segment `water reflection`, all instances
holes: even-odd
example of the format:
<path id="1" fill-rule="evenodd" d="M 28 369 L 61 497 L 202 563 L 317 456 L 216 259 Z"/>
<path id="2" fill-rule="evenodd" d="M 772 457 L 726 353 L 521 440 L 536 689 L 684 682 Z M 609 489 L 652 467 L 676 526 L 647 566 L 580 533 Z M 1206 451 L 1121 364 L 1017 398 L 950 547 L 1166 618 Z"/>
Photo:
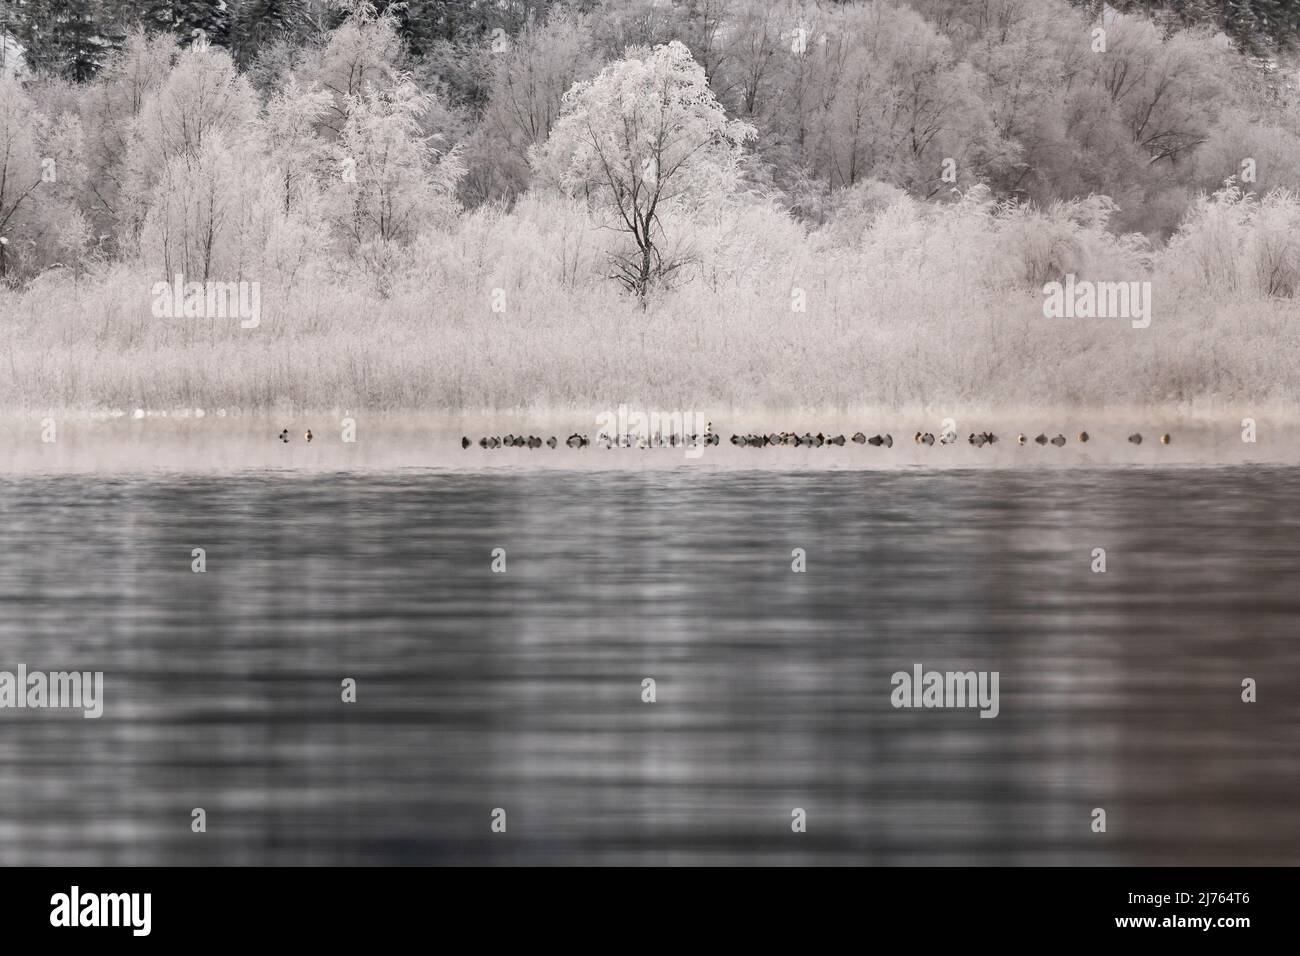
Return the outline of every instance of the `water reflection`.
<path id="1" fill-rule="evenodd" d="M 1293 799 L 1300 769 L 1298 594 L 1300 470 L 1258 468 L 1152 471 L 769 474 L 396 474 L 149 479 L 23 478 L 0 482 L 0 668 L 104 670 L 106 715 L 97 721 L 57 712 L 0 710 L 0 864 L 511 863 L 1298 863 L 1300 824 Z M 920 661 L 926 668 L 1000 671 L 1000 717 L 982 721 L 974 711 L 892 709 L 889 676 Z M 1259 704 L 1240 703 L 1240 680 L 1260 681 Z M 1108 833 L 1090 833 L 1092 808 L 1107 809 Z M 507 809 L 507 835 L 489 832 L 494 807 Z M 340 702 L 341 678 L 357 679 L 357 703 Z M 790 832 L 793 807 L 808 811 L 808 833 Z M 208 833 L 190 832 L 192 808 L 207 810 Z M 657 703 L 641 703 L 642 678 L 656 679 Z M 191 572 L 192 548 L 206 549 L 207 573 Z M 492 549 L 505 548 L 507 573 L 490 572 Z M 1107 573 L 1089 571 L 1096 547 L 1107 550 Z M 794 548 L 806 551 L 807 573 L 791 573 Z"/>

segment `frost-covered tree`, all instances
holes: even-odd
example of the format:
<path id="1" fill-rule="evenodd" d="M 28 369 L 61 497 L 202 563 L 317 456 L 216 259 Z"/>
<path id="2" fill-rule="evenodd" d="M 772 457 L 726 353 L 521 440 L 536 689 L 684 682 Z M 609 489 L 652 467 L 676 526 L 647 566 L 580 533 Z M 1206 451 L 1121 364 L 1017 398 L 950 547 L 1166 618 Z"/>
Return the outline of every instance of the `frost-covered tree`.
<path id="1" fill-rule="evenodd" d="M 998 153 L 997 138 L 986 108 L 975 91 L 973 70 L 952 57 L 951 43 L 913 13 L 878 2 L 859 7 L 830 22 L 825 42 L 814 43 L 803 56 L 823 63 L 814 96 L 799 104 L 807 118 L 807 160 L 830 186 L 851 185 L 865 176 L 887 179 L 927 197 L 944 189 L 943 167 L 947 159 L 964 182 L 982 179 Z"/>
<path id="2" fill-rule="evenodd" d="M 987 99 L 980 92 L 981 75 L 960 58 L 952 40 L 910 8 L 875 0 L 840 6 L 808 4 L 743 5 L 723 26 L 716 42 L 722 46 L 712 84 L 726 105 L 760 129 L 757 150 L 780 184 L 806 214 L 830 204 L 831 193 L 870 178 L 902 185 L 918 196 L 946 195 L 951 187 L 987 180 L 1009 162 L 1016 152 L 996 131 Z"/>
<path id="3" fill-rule="evenodd" d="M 80 258 L 89 237 L 89 228 L 76 206 L 76 195 L 85 174 L 81 162 L 83 148 L 80 122 L 71 114 L 52 120 L 41 113 L 13 78 L 0 78 L 0 240 L 0 279 L 37 270 L 58 261 Z"/>
<path id="4" fill-rule="evenodd" d="M 1210 46 L 1198 37 L 1180 33 L 1166 39 L 1148 22 L 1124 20 L 1108 28 L 1106 53 L 1085 58 L 1085 78 L 1103 92 L 1132 142 L 1150 162 L 1176 161 L 1206 140 L 1208 117 L 1217 112 L 1224 83 L 1214 68 Z"/>
<path id="5" fill-rule="evenodd" d="M 326 145 L 315 131 L 320 118 L 329 108 L 332 95 L 319 89 L 303 90 L 292 76 L 286 87 L 272 97 L 268 103 L 261 123 L 262 134 L 285 214 L 290 212 L 301 199 L 303 192 L 312 188 L 326 158 Z"/>
<path id="6" fill-rule="evenodd" d="M 110 59 L 97 79 L 85 88 L 81 97 L 80 112 L 86 135 L 88 174 L 88 211 L 102 235 L 111 235 L 116 229 L 123 211 L 121 197 L 126 175 L 127 158 L 137 119 L 148 96 L 156 92 L 168 78 L 177 54 L 176 38 L 168 32 L 147 36 L 138 27 L 126 39 L 120 51 Z"/>
<path id="7" fill-rule="evenodd" d="M 331 35 L 323 49 L 310 53 L 296 74 L 302 88 L 318 88 L 330 94 L 329 108 L 323 113 L 318 123 L 318 130 L 328 139 L 338 138 L 347 124 L 352 106 L 363 101 L 368 91 L 385 91 L 401 81 L 400 61 L 402 56 L 401 42 L 392 15 L 376 15 L 369 4 L 361 4 Z"/>
<path id="8" fill-rule="evenodd" d="M 137 201 L 143 201 L 152 191 L 160 173 L 177 156 L 197 155 L 207 138 L 217 134 L 228 149 L 237 150 L 253 135 L 258 111 L 257 99 L 246 79 L 239 75 L 229 54 L 215 47 L 205 50 L 190 48 L 179 55 L 175 67 L 162 85 L 145 99 L 133 129 L 133 138 L 128 150 L 127 171 L 130 192 Z"/>
<path id="9" fill-rule="evenodd" d="M 651 50 L 630 50 L 627 57 L 608 66 L 593 79 L 576 84 L 564 97 L 563 112 L 544 147 L 533 152 L 536 165 L 568 194 L 585 196 L 635 242 L 635 253 L 615 259 L 616 277 L 643 301 L 652 283 L 681 264 L 662 257 L 661 216 L 669 206 L 687 204 L 703 195 L 723 193 L 731 187 L 744 144 L 756 135 L 752 125 L 729 119 L 708 86 L 704 72 L 684 45 L 675 41 Z"/>
<path id="10" fill-rule="evenodd" d="M 578 81 L 587 79 L 599 68 L 592 50 L 592 32 L 588 18 L 559 9 L 543 26 L 527 26 L 509 49 L 494 58 L 489 98 L 469 153 L 473 198 L 480 201 L 519 194 L 527 186 L 529 151 L 545 142 L 560 114 L 565 93 Z"/>
<path id="11" fill-rule="evenodd" d="M 360 262 L 383 293 L 395 254 L 425 229 L 448 225 L 455 212 L 454 190 L 464 172 L 457 149 L 440 155 L 423 134 L 419 119 L 429 108 L 428 98 L 407 80 L 387 90 L 369 89 L 348 105 L 347 120 L 333 149 L 334 171 L 326 199 L 329 218 L 345 255 Z"/>
<path id="12" fill-rule="evenodd" d="M 249 173 L 239 168 L 238 161 L 225 146 L 219 133 L 213 133 L 196 149 L 175 154 L 167 159 L 159 173 L 141 235 L 141 249 L 145 259 L 162 276 L 168 278 L 180 273 L 187 281 L 206 282 L 209 278 L 235 279 L 228 261 L 236 250 L 232 234 L 243 200 L 241 185 Z"/>

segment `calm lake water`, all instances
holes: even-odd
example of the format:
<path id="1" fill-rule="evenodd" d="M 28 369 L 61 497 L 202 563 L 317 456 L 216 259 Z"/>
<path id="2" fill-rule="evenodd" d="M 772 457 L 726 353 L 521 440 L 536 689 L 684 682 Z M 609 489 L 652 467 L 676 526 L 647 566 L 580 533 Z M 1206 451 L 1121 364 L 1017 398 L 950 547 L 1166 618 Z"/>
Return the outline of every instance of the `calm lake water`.
<path id="1" fill-rule="evenodd" d="M 420 472 L 356 475 L 0 479 L 0 669 L 104 671 L 103 718 L 50 710 L 0 710 L 0 864 L 436 864 L 441 863 L 1300 864 L 1300 469 L 1253 468 L 982 472 L 475 474 Z M 975 709 L 894 709 L 890 675 L 923 667 L 1000 673 L 1000 715 L 982 720 Z M 1242 679 L 1258 681 L 1258 703 L 1242 703 Z M 356 703 L 341 701 L 341 680 L 356 679 Z M 192 809 L 206 810 L 207 832 L 191 832 Z M 206 573 L 192 572 L 192 548 L 206 549 Z M 1092 573 L 1093 548 L 1106 549 L 1106 573 Z M 1093 808 L 1106 809 L 1106 833 L 1092 833 Z M 807 833 L 791 832 L 793 809 L 806 811 Z M 507 832 L 491 832 L 493 809 L 506 810 Z M 642 679 L 655 679 L 656 702 L 642 702 Z M 791 572 L 794 548 L 806 552 L 806 573 Z M 494 548 L 505 549 L 506 573 L 492 572 Z"/>

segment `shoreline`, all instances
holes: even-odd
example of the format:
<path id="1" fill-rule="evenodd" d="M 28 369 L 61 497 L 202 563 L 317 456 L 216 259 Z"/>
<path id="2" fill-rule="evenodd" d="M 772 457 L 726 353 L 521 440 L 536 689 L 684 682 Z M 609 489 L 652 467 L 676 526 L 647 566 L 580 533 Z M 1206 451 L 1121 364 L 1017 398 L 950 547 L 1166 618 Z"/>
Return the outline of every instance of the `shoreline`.
<path id="1" fill-rule="evenodd" d="M 934 410 L 770 413 L 762 412 L 701 413 L 721 436 L 720 445 L 706 448 L 604 448 L 597 445 L 598 416 L 588 411 L 373 413 L 339 411 L 235 414 L 121 413 L 94 411 L 0 413 L 0 444 L 7 452 L 1 474 L 98 474 L 389 471 L 413 468 L 461 472 L 494 471 L 678 471 L 761 470 L 806 472 L 911 468 L 958 469 L 1137 467 L 1248 465 L 1300 465 L 1300 410 L 1272 408 L 1251 415 L 1223 410 L 1151 409 L 996 411 L 938 414 Z M 891 434 L 895 444 L 888 448 L 846 443 L 841 447 L 736 447 L 730 435 L 784 430 L 827 434 Z M 558 447 L 480 449 L 479 437 L 511 433 L 558 439 Z M 938 435 L 947 417 L 954 418 L 959 440 L 952 444 L 916 445 L 912 437 L 918 429 Z M 966 442 L 967 432 L 996 433 L 996 444 L 979 448 Z M 1067 438 L 1063 447 L 1037 446 L 1032 439 L 1039 433 Z M 588 448 L 570 449 L 563 442 L 576 432 L 593 440 Z M 1243 441 L 1245 418 L 1255 421 L 1255 442 Z M 1134 432 L 1144 435 L 1140 446 L 1126 440 Z M 1081 429 L 1090 433 L 1087 444 L 1076 440 Z M 1169 446 L 1158 442 L 1164 432 L 1172 435 Z M 461 448 L 462 435 L 471 438 L 471 448 Z M 1020 432 L 1029 439 L 1024 447 L 1016 443 Z M 287 428 L 288 443 L 278 437 Z"/>

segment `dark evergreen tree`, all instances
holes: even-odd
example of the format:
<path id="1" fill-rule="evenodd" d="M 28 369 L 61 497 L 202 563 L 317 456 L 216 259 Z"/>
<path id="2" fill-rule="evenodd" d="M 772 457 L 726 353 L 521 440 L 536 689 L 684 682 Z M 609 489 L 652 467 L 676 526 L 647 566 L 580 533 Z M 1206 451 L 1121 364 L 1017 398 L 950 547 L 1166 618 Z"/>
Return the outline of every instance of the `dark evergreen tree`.
<path id="1" fill-rule="evenodd" d="M 57 60 L 53 46 L 52 36 L 48 16 L 49 0 L 16 0 L 6 9 L 1 7 L 8 22 L 7 31 L 24 47 L 24 58 L 29 69 L 39 71 L 46 70 L 47 64 Z"/>
<path id="2" fill-rule="evenodd" d="M 189 45 L 204 37 L 209 44 L 229 46 L 231 23 L 234 14 L 233 0 L 147 0 L 142 4 L 141 21 L 148 30 L 165 30 L 177 34 L 182 45 Z"/>
<path id="3" fill-rule="evenodd" d="M 264 49 L 277 41 L 300 42 L 310 31 L 311 27 L 306 0 L 243 0 L 234 17 L 232 33 L 232 45 L 237 61 L 242 65 L 247 65 Z"/>
<path id="4" fill-rule="evenodd" d="M 422 56 L 438 41 L 478 42 L 499 28 L 512 36 L 517 35 L 529 20 L 543 21 L 555 0 L 481 0 L 477 2 L 462 0 L 371 0 L 377 12 L 391 12 L 396 21 L 399 34 L 414 57 Z"/>
<path id="5" fill-rule="evenodd" d="M 24 48 L 27 65 L 35 72 L 58 76 L 77 82 L 83 82 L 93 78 L 116 47 L 120 39 L 101 0 L 24 0 L 18 5 L 11 31 Z"/>
<path id="6" fill-rule="evenodd" d="M 1232 37 L 1241 51 L 1258 55 L 1273 49 L 1291 49 L 1300 46 L 1300 0 L 1073 0 L 1077 4 L 1098 15 L 1106 5 L 1121 12 L 1143 14 L 1183 26 L 1210 26 L 1219 28 Z"/>
<path id="7" fill-rule="evenodd" d="M 1237 40 L 1241 49 L 1251 52 L 1258 52 L 1264 39 L 1251 0 L 1226 0 L 1223 21 L 1223 26 L 1226 32 Z"/>
<path id="8" fill-rule="evenodd" d="M 1269 38 L 1278 47 L 1289 48 L 1300 44 L 1300 0 L 1249 0 L 1248 5 L 1258 33 Z M 1244 0 L 1240 0 L 1241 5 L 1247 5 Z"/>

